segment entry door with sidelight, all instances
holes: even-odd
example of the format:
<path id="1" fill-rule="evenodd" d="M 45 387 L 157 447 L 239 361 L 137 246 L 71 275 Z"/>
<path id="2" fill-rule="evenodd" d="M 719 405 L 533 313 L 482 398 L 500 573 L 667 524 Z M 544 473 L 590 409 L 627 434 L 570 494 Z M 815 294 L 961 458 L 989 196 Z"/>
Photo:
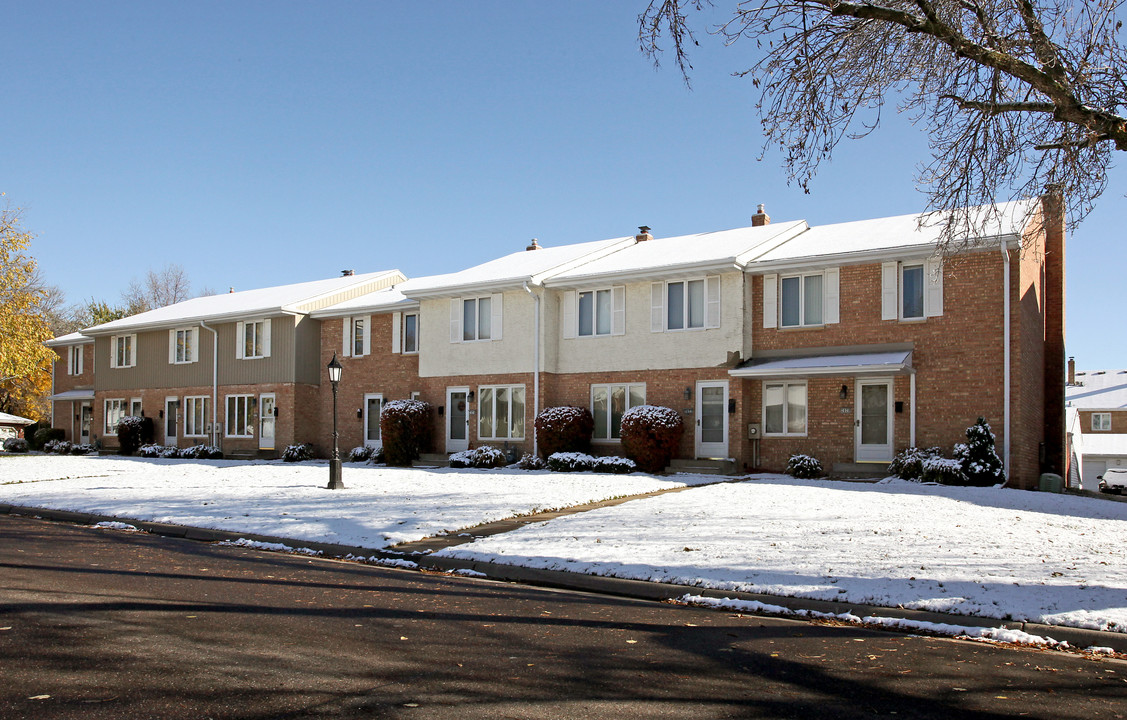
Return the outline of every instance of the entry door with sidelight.
<path id="1" fill-rule="evenodd" d="M 178 412 L 180 405 L 179 399 L 174 397 L 167 397 L 165 403 L 164 417 L 165 439 L 165 445 L 175 446 L 177 444 L 178 432 Z"/>
<path id="2" fill-rule="evenodd" d="M 259 449 L 266 450 L 271 450 L 275 448 L 276 413 L 276 398 L 274 393 L 259 395 Z"/>
<path id="3" fill-rule="evenodd" d="M 464 387 L 447 389 L 446 414 L 446 452 L 458 452 L 468 449 L 469 444 L 468 435 L 469 417 L 468 388 Z"/>
<path id="4" fill-rule="evenodd" d="M 383 398 L 382 394 L 365 394 L 364 401 L 363 423 L 364 427 L 364 444 L 370 447 L 377 448 L 382 446 L 381 425 L 381 413 Z"/>
<path id="5" fill-rule="evenodd" d="M 728 381 L 697 382 L 696 421 L 696 458 L 728 459 L 728 416 L 727 411 Z"/>
<path id="6" fill-rule="evenodd" d="M 855 462 L 890 462 L 893 457 L 893 412 L 892 391 L 893 383 L 891 379 L 865 380 L 859 379 L 856 384 L 855 405 Z"/>

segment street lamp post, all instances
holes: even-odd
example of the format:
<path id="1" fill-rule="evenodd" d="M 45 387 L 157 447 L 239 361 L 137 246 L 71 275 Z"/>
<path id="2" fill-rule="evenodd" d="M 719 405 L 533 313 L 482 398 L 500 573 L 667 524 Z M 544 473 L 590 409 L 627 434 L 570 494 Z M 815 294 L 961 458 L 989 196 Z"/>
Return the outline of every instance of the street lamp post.
<path id="1" fill-rule="evenodd" d="M 327 489 L 343 489 L 341 460 L 339 456 L 337 418 L 337 391 L 342 372 L 342 366 L 334 354 L 327 367 L 329 379 L 332 385 L 333 401 L 333 443 L 332 454 L 329 465 L 330 477 Z"/>

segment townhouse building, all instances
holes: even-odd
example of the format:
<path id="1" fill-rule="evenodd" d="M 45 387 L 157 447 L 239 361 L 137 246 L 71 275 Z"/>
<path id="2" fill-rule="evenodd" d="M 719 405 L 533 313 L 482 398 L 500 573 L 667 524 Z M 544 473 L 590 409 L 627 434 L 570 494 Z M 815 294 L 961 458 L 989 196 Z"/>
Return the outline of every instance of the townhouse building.
<path id="1" fill-rule="evenodd" d="M 792 453 L 814 454 L 832 474 L 879 474 L 895 453 L 909 446 L 940 446 L 949 451 L 979 415 L 990 421 L 1013 485 L 1036 488 L 1040 471 L 1061 471 L 1064 436 L 1063 258 L 1064 228 L 1059 199 L 1045 198 L 982 208 L 981 232 L 955 255 L 937 256 L 938 220 L 914 215 L 813 227 L 802 221 L 772 223 L 761 206 L 748 228 L 658 239 L 644 226 L 633 236 L 547 248 L 534 241 L 527 248 L 456 273 L 408 279 L 397 273 L 373 274 L 369 285 L 320 291 L 316 299 L 210 313 L 225 320 L 218 347 L 231 357 L 217 376 L 225 390 L 209 397 L 242 397 L 279 408 L 273 445 L 310 440 L 325 453 L 331 444 L 332 393 L 323 368 L 335 354 L 345 369 L 338 389 L 340 446 L 380 445 L 379 414 L 387 400 L 415 397 L 434 405 L 434 450 L 450 453 L 487 443 L 517 453 L 537 450 L 532 420 L 546 406 L 573 405 L 589 408 L 595 419 L 594 445 L 601 454 L 619 454 L 621 416 L 630 407 L 649 403 L 677 409 L 686 423 L 680 456 L 723 460 L 731 470 L 781 470 Z M 108 427 L 118 406 L 138 391 L 144 409 L 169 410 L 167 399 L 183 402 L 206 386 L 197 377 L 177 379 L 178 328 L 206 315 L 187 311 L 181 305 L 84 331 L 99 361 L 95 378 L 94 427 Z M 286 318 L 286 371 L 241 376 L 234 336 L 243 337 L 247 323 L 268 315 Z M 228 427 L 254 423 L 237 401 L 216 422 L 226 449 L 266 450 L 261 426 L 254 441 Z M 148 355 L 167 352 L 167 362 L 150 361 L 152 375 L 129 375 L 121 339 L 137 329 L 150 333 Z M 179 425 L 163 434 L 178 439 Z M 194 343 L 205 356 L 212 346 Z"/>
<path id="2" fill-rule="evenodd" d="M 1066 402 L 1068 449 L 1068 468 L 1067 477 L 1071 485 L 1091 490 L 1096 489 L 1098 477 L 1108 469 L 1127 467 L 1127 370 L 1104 370 L 1076 371 L 1074 358 L 1068 359 Z"/>
<path id="3" fill-rule="evenodd" d="M 52 404 L 52 425 L 64 431 L 64 439 L 75 444 L 88 444 L 94 441 L 94 338 L 79 332 L 75 332 L 49 340 L 45 344 L 56 352 L 57 357 L 52 367 L 52 393 L 49 399 Z"/>

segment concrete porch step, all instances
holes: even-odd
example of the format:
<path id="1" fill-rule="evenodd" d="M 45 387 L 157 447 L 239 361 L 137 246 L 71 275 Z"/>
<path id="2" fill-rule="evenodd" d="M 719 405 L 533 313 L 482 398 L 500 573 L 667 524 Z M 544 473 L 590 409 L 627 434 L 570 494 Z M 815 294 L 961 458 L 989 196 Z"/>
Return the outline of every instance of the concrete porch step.
<path id="1" fill-rule="evenodd" d="M 871 463 L 835 463 L 828 474 L 833 477 L 848 479 L 865 479 L 878 480 L 888 476 L 888 463 L 882 462 L 875 462 Z"/>
<path id="2" fill-rule="evenodd" d="M 732 475 L 737 474 L 738 468 L 735 461 L 727 459 L 722 460 L 700 459 L 673 459 L 664 472 L 671 473 L 680 472 L 698 474 L 721 475 Z"/>
<path id="3" fill-rule="evenodd" d="M 412 461 L 412 467 L 420 467 L 424 468 L 433 467 L 449 467 L 449 455 L 445 453 L 422 453 L 418 459 Z"/>

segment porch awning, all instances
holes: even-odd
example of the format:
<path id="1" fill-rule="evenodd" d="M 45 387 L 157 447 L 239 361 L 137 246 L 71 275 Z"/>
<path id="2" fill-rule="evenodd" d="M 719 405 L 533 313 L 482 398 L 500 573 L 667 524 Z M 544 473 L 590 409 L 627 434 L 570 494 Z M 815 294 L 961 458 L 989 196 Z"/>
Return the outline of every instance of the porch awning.
<path id="1" fill-rule="evenodd" d="M 57 401 L 69 401 L 94 400 L 94 390 L 69 390 L 49 396 L 48 400 Z"/>
<path id="2" fill-rule="evenodd" d="M 912 351 L 903 351 L 833 355 L 801 356 L 752 360 L 728 372 L 735 377 L 758 378 L 848 375 L 863 375 L 898 374 L 912 371 Z"/>

